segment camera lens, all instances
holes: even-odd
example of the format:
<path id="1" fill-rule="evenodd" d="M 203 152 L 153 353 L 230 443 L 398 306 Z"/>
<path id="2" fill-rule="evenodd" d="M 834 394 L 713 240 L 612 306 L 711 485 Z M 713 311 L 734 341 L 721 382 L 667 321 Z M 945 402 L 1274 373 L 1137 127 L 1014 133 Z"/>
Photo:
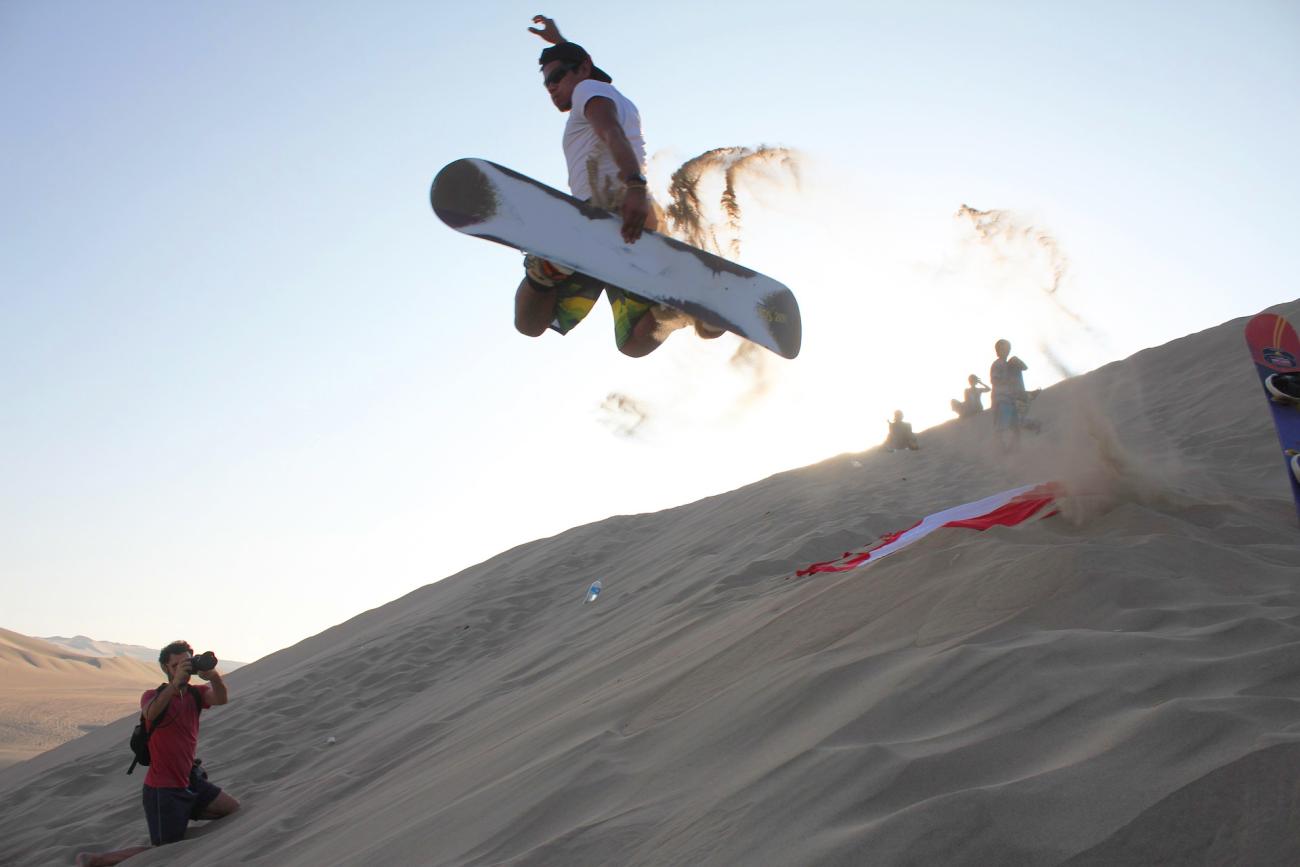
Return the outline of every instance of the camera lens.
<path id="1" fill-rule="evenodd" d="M 210 650 L 191 659 L 191 667 L 194 672 L 209 671 L 215 668 L 218 662 L 215 654 Z"/>

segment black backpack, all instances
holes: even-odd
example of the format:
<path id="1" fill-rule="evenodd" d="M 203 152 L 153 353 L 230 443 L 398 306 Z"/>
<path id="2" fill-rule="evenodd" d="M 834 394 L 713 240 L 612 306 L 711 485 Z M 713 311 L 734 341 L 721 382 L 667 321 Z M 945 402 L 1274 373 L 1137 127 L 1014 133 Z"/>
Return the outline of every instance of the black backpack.
<path id="1" fill-rule="evenodd" d="M 148 741 L 151 731 L 146 726 L 143 711 L 140 717 L 140 721 L 134 729 L 129 742 L 134 758 L 126 773 L 132 774 L 136 765 L 149 766 L 151 761 L 148 745 Z M 200 691 L 187 685 L 186 692 L 195 700 L 197 709 L 202 710 L 202 695 Z M 164 710 L 155 721 L 154 731 L 159 727 L 162 717 L 166 715 L 168 709 Z M 164 683 L 159 686 L 158 692 L 165 688 L 168 684 Z"/>

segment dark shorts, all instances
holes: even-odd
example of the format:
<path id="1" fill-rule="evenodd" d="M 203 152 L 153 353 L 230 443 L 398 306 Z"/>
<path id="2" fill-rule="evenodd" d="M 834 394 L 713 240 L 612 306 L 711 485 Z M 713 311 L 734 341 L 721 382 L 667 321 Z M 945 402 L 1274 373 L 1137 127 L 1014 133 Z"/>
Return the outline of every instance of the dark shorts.
<path id="1" fill-rule="evenodd" d="M 196 819 L 221 793 L 221 789 L 208 781 L 205 774 L 196 768 L 191 770 L 189 788 L 156 788 L 147 785 L 143 786 L 143 801 L 152 845 L 156 846 L 177 842 L 183 838 L 189 821 Z"/>

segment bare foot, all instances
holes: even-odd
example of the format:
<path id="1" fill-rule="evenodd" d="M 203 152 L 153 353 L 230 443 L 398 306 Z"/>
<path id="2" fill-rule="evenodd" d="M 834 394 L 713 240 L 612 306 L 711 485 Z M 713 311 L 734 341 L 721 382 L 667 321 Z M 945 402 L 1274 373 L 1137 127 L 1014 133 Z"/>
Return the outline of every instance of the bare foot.
<path id="1" fill-rule="evenodd" d="M 104 853 L 81 852 L 76 856 L 75 863 L 78 867 L 108 867 L 119 864 L 133 856 L 149 850 L 150 846 L 141 846 Z"/>

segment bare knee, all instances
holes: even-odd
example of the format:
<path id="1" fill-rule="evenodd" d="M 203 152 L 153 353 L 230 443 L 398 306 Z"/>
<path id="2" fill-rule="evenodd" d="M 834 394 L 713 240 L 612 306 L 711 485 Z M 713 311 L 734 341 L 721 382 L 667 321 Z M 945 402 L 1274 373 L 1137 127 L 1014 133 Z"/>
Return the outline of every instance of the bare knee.
<path id="1" fill-rule="evenodd" d="M 538 291 L 525 278 L 516 290 L 514 326 L 520 333 L 530 337 L 538 337 L 545 333 L 553 319 L 557 295 L 556 290 Z"/>
<path id="2" fill-rule="evenodd" d="M 626 341 L 618 347 L 620 352 L 627 356 L 635 358 L 644 357 L 659 347 L 663 341 L 656 333 L 656 322 L 653 312 L 648 311 L 634 326 Z"/>
<path id="3" fill-rule="evenodd" d="M 219 819 L 230 815 L 238 811 L 241 805 L 234 797 L 223 791 L 216 799 L 204 809 L 199 818 L 206 820 Z"/>
<path id="4" fill-rule="evenodd" d="M 529 337 L 539 337 L 544 334 L 548 326 L 547 324 L 541 324 L 522 318 L 517 315 L 515 319 L 515 326 L 517 331 L 522 334 Z"/>
<path id="5" fill-rule="evenodd" d="M 642 329 L 639 322 L 638 326 L 618 350 L 626 356 L 636 358 L 643 357 L 651 353 L 661 345 L 662 341 L 655 335 L 653 327 Z M 651 318 L 647 316 L 643 322 Z"/>
<path id="6" fill-rule="evenodd" d="M 639 359 L 650 354 L 659 348 L 659 343 L 654 342 L 640 341 L 634 338 L 628 338 L 628 342 L 619 347 L 619 352 L 621 352 L 630 359 Z"/>

